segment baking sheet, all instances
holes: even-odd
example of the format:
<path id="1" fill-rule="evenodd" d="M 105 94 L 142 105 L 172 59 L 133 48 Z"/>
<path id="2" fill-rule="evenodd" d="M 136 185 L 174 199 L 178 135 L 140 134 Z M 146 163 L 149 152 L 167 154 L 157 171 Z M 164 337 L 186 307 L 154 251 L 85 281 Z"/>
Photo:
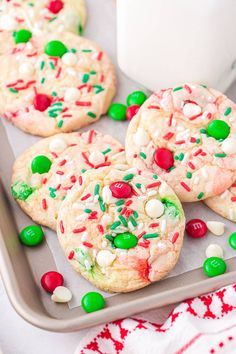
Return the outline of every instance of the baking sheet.
<path id="1" fill-rule="evenodd" d="M 117 101 L 125 102 L 126 96 L 132 91 L 143 88 L 130 80 L 121 73 L 117 66 L 116 60 L 115 31 L 115 1 L 107 0 L 87 0 L 88 10 L 89 14 L 87 27 L 85 32 L 85 36 L 97 42 L 111 57 L 117 68 L 119 82 L 118 87 Z M 169 276 L 178 275 L 197 268 L 201 267 L 205 257 L 205 250 L 209 243 L 218 243 L 224 250 L 226 260 L 236 255 L 236 253 L 227 244 L 228 236 L 235 231 L 235 224 L 224 219 L 218 216 L 201 203 L 191 203 L 184 206 L 187 220 L 194 218 L 200 218 L 206 221 L 211 220 L 216 220 L 223 221 L 226 225 L 225 235 L 218 237 L 209 233 L 205 238 L 198 240 L 194 240 L 186 237 L 180 259 L 177 266 Z M 57 270 L 63 274 L 66 280 L 66 284 L 71 290 L 73 294 L 73 298 L 69 305 L 70 309 L 80 305 L 82 295 L 88 291 L 94 290 L 94 287 L 71 269 L 57 241 L 56 234 L 48 229 L 45 229 L 46 238 L 56 264 Z M 27 148 L 40 139 L 22 132 L 4 120 L 3 122 L 14 156 L 17 157 Z M 92 127 L 101 131 L 112 135 L 124 144 L 125 136 L 128 122 L 114 122 L 105 117 L 98 122 L 92 125 Z M 22 218 L 17 205 L 15 205 L 14 210 L 16 217 L 17 224 L 20 229 L 28 224 L 32 223 L 29 218 Z M 106 296 L 112 296 L 109 294 L 103 294 Z"/>

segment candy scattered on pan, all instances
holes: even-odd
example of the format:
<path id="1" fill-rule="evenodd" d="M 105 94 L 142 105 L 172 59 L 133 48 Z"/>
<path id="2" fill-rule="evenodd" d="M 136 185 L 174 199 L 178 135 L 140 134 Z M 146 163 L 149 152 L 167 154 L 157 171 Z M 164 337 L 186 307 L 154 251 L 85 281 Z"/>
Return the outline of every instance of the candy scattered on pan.
<path id="1" fill-rule="evenodd" d="M 223 235 L 224 233 L 225 228 L 225 224 L 221 222 L 217 221 L 209 221 L 206 223 L 207 225 L 208 230 L 214 234 L 214 235 L 219 236 Z"/>
<path id="2" fill-rule="evenodd" d="M 41 278 L 41 284 L 44 290 L 50 293 L 53 293 L 56 288 L 60 286 L 63 286 L 64 280 L 63 275 L 55 271 L 50 271 L 45 273 L 44 273 L 42 277 Z"/>
<path id="3" fill-rule="evenodd" d="M 231 248 L 236 249 L 236 232 L 235 232 L 231 234 L 228 241 Z"/>
<path id="4" fill-rule="evenodd" d="M 55 288 L 51 297 L 51 300 L 58 303 L 65 303 L 69 302 L 72 298 L 72 294 L 70 290 L 66 287 L 62 286 L 59 286 Z"/>
<path id="5" fill-rule="evenodd" d="M 207 226 L 205 222 L 203 220 L 199 219 L 192 219 L 188 221 L 186 225 L 186 231 L 189 236 L 193 238 L 200 238 L 205 236 L 207 232 Z"/>
<path id="6" fill-rule="evenodd" d="M 87 292 L 83 297 L 81 301 L 81 305 L 84 311 L 88 313 L 94 312 L 103 309 L 105 306 L 105 300 L 104 298 L 100 293 L 96 292 Z"/>
<path id="7" fill-rule="evenodd" d="M 210 244 L 206 249 L 206 256 L 207 258 L 214 257 L 223 258 L 223 250 L 221 246 L 217 244 Z"/>
<path id="8" fill-rule="evenodd" d="M 42 229 L 40 226 L 34 225 L 30 225 L 21 230 L 21 231 L 19 235 L 19 238 L 22 244 L 23 244 L 26 246 L 33 247 L 38 245 L 41 244 L 44 238 L 44 234 Z"/>
<path id="9" fill-rule="evenodd" d="M 126 120 L 126 106 L 124 104 L 120 103 L 112 103 L 110 107 L 109 106 L 108 115 L 111 119 L 118 121 L 121 121 Z"/>
<path id="10" fill-rule="evenodd" d="M 214 277 L 225 273 L 227 268 L 225 261 L 221 258 L 217 257 L 211 257 L 206 259 L 203 265 L 204 273 L 209 277 Z"/>
<path id="11" fill-rule="evenodd" d="M 147 97 L 147 96 L 144 92 L 140 91 L 135 91 L 128 95 L 127 100 L 127 105 L 129 106 L 136 105 L 140 106 L 146 101 Z"/>

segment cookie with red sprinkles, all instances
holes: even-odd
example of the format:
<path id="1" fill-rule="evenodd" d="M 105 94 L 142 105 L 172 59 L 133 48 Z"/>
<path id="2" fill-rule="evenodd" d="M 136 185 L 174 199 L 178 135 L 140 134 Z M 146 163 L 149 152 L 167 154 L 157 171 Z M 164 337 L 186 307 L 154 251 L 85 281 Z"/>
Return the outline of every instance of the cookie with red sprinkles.
<path id="1" fill-rule="evenodd" d="M 170 187 L 156 175 L 125 166 L 121 168 L 110 166 L 94 170 L 86 171 L 81 185 L 77 182 L 68 194 L 61 206 L 57 222 L 57 230 L 59 241 L 71 266 L 84 277 L 97 287 L 108 292 L 130 292 L 146 286 L 161 279 L 172 270 L 178 259 L 182 245 L 185 225 L 185 217 L 180 201 Z"/>
<path id="2" fill-rule="evenodd" d="M 12 195 L 26 214 L 27 214 L 37 223 L 56 229 L 56 222 L 59 208 L 67 193 L 77 181 L 79 185 L 83 182 L 85 172 L 89 169 L 97 169 L 101 167 L 113 165 L 123 165 L 125 161 L 124 147 L 109 135 L 105 135 L 94 130 L 83 133 L 77 133 L 59 134 L 52 137 L 41 140 L 28 149 L 20 156 L 16 160 L 13 167 L 12 186 Z M 90 195 L 86 195 L 84 200 L 89 199 Z"/>
<path id="3" fill-rule="evenodd" d="M 186 202 L 199 201 L 220 194 L 230 187 L 235 180 L 236 162 L 236 105 L 223 94 L 206 86 L 195 84 L 185 84 L 178 87 L 165 89 L 153 94 L 144 104 L 132 120 L 129 126 L 126 139 L 126 152 L 128 162 L 141 169 L 147 168 L 158 174 L 171 186 L 182 201 Z"/>
<path id="4" fill-rule="evenodd" d="M 0 114 L 24 131 L 32 134 L 46 137 L 62 132 L 70 132 L 93 123 L 99 119 L 107 110 L 116 91 L 116 78 L 113 65 L 107 55 L 94 43 L 84 38 L 68 32 L 60 33 L 56 32 L 42 36 L 31 36 L 26 42 L 13 45 L 12 49 L 0 57 Z"/>

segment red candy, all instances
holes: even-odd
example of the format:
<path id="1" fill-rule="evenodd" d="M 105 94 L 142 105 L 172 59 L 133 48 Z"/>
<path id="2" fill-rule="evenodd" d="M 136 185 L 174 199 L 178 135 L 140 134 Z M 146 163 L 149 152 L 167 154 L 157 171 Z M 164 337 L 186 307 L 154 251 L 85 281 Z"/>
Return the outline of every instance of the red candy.
<path id="1" fill-rule="evenodd" d="M 191 219 L 191 220 L 187 222 L 186 227 L 186 231 L 189 236 L 193 238 L 199 238 L 204 237 L 207 232 L 207 226 L 205 222 L 200 219 Z"/>
<path id="2" fill-rule="evenodd" d="M 139 105 L 134 105 L 127 107 L 126 114 L 127 121 L 128 120 L 130 121 L 137 113 L 140 107 Z"/>
<path id="3" fill-rule="evenodd" d="M 43 112 L 44 111 L 50 106 L 51 102 L 51 98 L 48 96 L 44 94 L 36 94 L 35 98 L 33 103 L 36 110 Z"/>
<path id="4" fill-rule="evenodd" d="M 50 293 L 54 293 L 53 292 L 58 286 L 62 286 L 64 282 L 64 280 L 63 276 L 59 273 L 55 271 L 50 271 L 43 274 L 43 276 L 41 278 L 41 284 L 44 290 Z"/>
<path id="5" fill-rule="evenodd" d="M 63 9 L 64 5 L 63 1 L 59 0 L 54 0 L 50 1 L 50 2 L 48 6 L 49 11 L 53 13 L 53 14 L 57 14 L 58 13 Z"/>
<path id="6" fill-rule="evenodd" d="M 129 184 L 122 181 L 118 181 L 118 182 L 113 183 L 110 185 L 110 189 L 113 197 L 121 199 L 125 198 L 129 198 L 131 196 L 132 190 L 131 186 Z"/>
<path id="7" fill-rule="evenodd" d="M 171 151 L 165 148 L 158 148 L 155 153 L 154 156 L 154 160 L 157 165 L 161 168 L 165 170 L 167 170 L 173 166 L 174 162 L 174 160 L 173 155 Z"/>

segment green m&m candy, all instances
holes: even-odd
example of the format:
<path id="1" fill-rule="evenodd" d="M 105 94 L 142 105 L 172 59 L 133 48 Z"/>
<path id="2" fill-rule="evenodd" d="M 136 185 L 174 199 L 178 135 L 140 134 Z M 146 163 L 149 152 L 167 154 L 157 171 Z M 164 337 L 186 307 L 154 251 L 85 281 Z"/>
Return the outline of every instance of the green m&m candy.
<path id="1" fill-rule="evenodd" d="M 144 92 L 140 91 L 135 91 L 128 95 L 127 100 L 127 104 L 128 106 L 137 105 L 141 106 L 146 100 L 147 98 L 147 96 Z"/>
<path id="2" fill-rule="evenodd" d="M 236 249 L 236 232 L 235 232 L 231 234 L 228 241 L 231 248 Z"/>
<path id="3" fill-rule="evenodd" d="M 88 292 L 88 293 L 84 295 L 81 301 L 81 305 L 85 312 L 89 313 L 97 311 L 103 309 L 105 306 L 105 302 L 104 298 L 100 293 L 96 292 Z"/>
<path id="4" fill-rule="evenodd" d="M 230 133 L 230 128 L 228 124 L 225 121 L 221 120 L 213 120 L 208 124 L 207 129 L 207 134 L 217 140 L 224 139 L 226 139 Z"/>
<path id="5" fill-rule="evenodd" d="M 14 37 L 16 45 L 17 44 L 22 43 L 26 43 L 31 39 L 32 35 L 32 34 L 29 30 L 23 29 L 20 30 L 14 33 Z"/>
<path id="6" fill-rule="evenodd" d="M 57 40 L 53 40 L 53 41 L 48 42 L 45 47 L 45 53 L 50 56 L 55 57 L 61 57 L 68 51 L 66 47 L 62 42 Z"/>
<path id="7" fill-rule="evenodd" d="M 125 105 L 121 103 L 113 103 L 109 108 L 108 112 L 108 116 L 112 119 L 114 120 L 121 121 L 126 120 L 126 109 L 127 109 Z"/>
<path id="8" fill-rule="evenodd" d="M 34 225 L 30 225 L 22 229 L 22 230 L 19 235 L 19 238 L 22 244 L 26 245 L 31 247 L 39 245 L 43 240 L 44 238 L 44 234 L 42 228 L 39 226 Z"/>
<path id="9" fill-rule="evenodd" d="M 36 173 L 42 174 L 47 172 L 50 170 L 52 162 L 51 161 L 49 158 L 43 155 L 39 155 L 34 158 L 31 163 L 31 169 L 33 174 Z"/>
<path id="10" fill-rule="evenodd" d="M 225 273 L 227 268 L 225 261 L 221 258 L 217 257 L 211 257 L 206 259 L 203 265 L 204 273 L 209 277 L 214 277 Z"/>
<path id="11" fill-rule="evenodd" d="M 118 234 L 114 239 L 114 244 L 117 248 L 124 249 L 129 249 L 133 248 L 137 245 L 138 241 L 138 238 L 134 235 L 133 234 L 128 232 L 123 232 L 125 233 Z"/>

